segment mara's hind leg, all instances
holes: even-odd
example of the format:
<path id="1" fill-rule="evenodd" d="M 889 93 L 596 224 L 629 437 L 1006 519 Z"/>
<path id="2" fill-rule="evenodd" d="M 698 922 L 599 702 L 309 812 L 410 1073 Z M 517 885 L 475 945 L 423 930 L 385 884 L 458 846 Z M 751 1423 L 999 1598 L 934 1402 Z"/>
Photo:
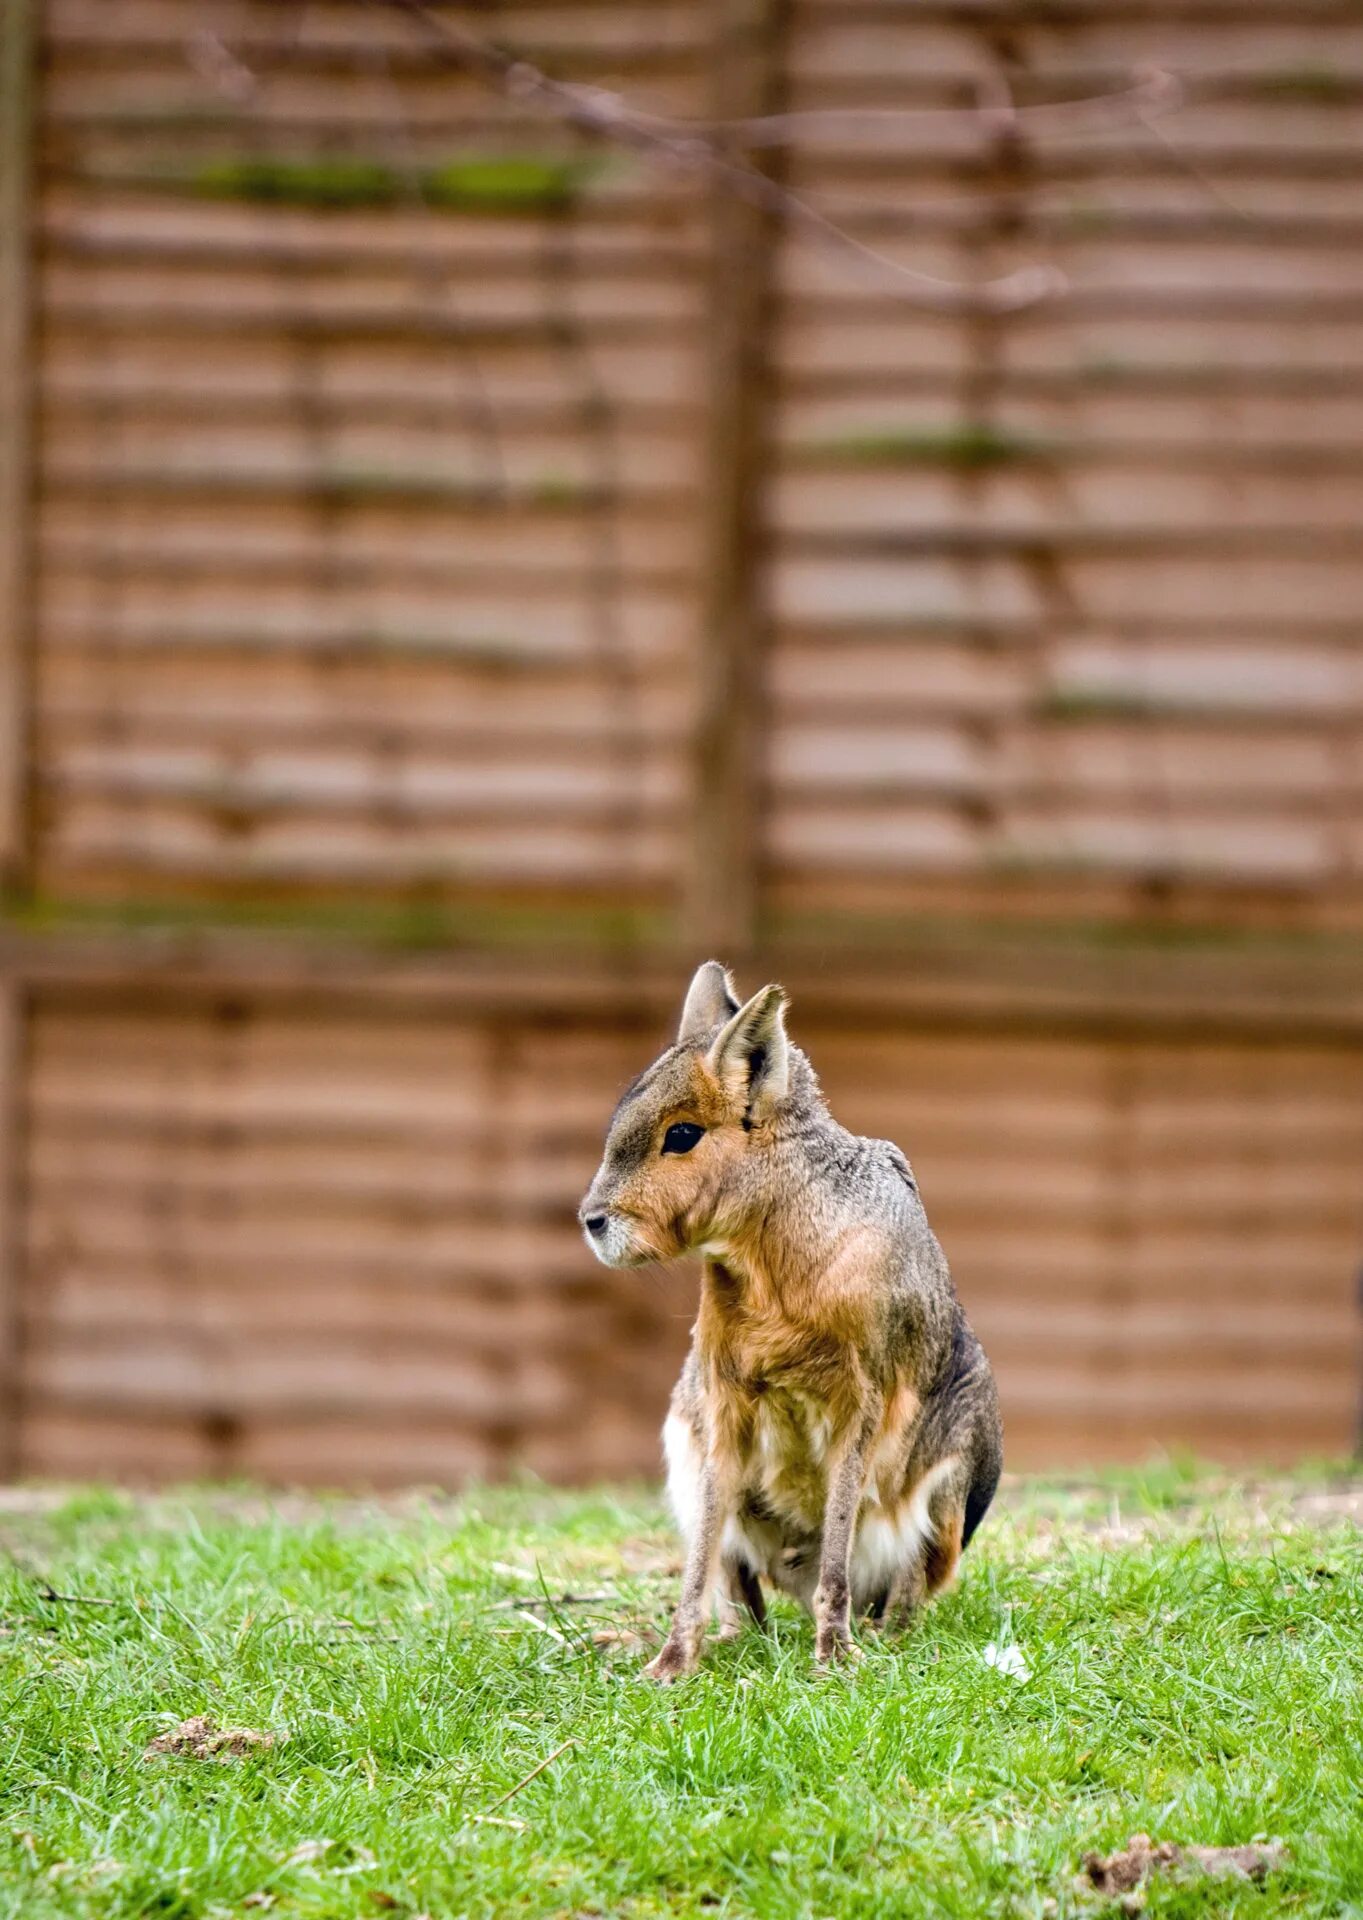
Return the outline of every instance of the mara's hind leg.
<path id="1" fill-rule="evenodd" d="M 883 1614 L 884 1624 L 892 1631 L 903 1631 L 914 1625 L 923 1605 L 924 1595 L 922 1557 L 920 1552 L 898 1572 L 891 1587 Z"/>
<path id="2" fill-rule="evenodd" d="M 861 1615 L 867 1626 L 877 1630 L 884 1626 L 892 1592 L 888 1584 L 867 1595 L 861 1605 Z"/>
<path id="3" fill-rule="evenodd" d="M 895 1575 L 886 1611 L 891 1623 L 900 1628 L 910 1625 L 922 1607 L 950 1584 L 955 1574 L 963 1543 L 968 1492 L 967 1466 L 954 1456 L 936 1464 L 924 1477 L 911 1502 L 915 1524 L 913 1548 Z"/>
<path id="4" fill-rule="evenodd" d="M 916 1539 L 897 1577 L 889 1605 L 900 1624 L 953 1581 L 961 1554 L 988 1510 L 1000 1478 L 1002 1463 L 1002 1430 L 994 1381 L 981 1351 L 963 1321 L 958 1331 L 959 1360 L 950 1388 L 936 1407 L 925 1411 L 924 1424 L 909 1463 L 909 1510 Z"/>
<path id="5" fill-rule="evenodd" d="M 935 1516 L 936 1525 L 924 1543 L 922 1565 L 924 1599 L 930 1600 L 952 1583 L 955 1577 L 962 1549 L 964 1521 L 964 1501 L 944 1502 Z"/>
<path id="6" fill-rule="evenodd" d="M 1002 1455 L 997 1439 L 993 1437 L 992 1444 L 985 1447 L 965 1495 L 962 1551 L 967 1546 L 991 1504 L 1001 1475 Z"/>
<path id="7" fill-rule="evenodd" d="M 759 1577 L 743 1559 L 726 1554 L 722 1562 L 716 1601 L 716 1615 L 719 1626 L 719 1639 L 727 1641 L 740 1637 L 745 1624 L 745 1610 L 759 1630 L 766 1625 L 766 1608 Z"/>

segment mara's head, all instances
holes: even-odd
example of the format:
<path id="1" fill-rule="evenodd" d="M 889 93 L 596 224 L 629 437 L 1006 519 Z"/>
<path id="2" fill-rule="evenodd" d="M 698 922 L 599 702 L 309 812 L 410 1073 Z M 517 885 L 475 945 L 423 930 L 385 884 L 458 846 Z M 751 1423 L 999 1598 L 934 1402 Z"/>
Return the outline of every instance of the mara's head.
<path id="1" fill-rule="evenodd" d="M 785 993 L 769 984 L 741 1006 L 729 975 L 717 961 L 707 961 L 696 972 L 685 999 L 677 1040 L 625 1090 L 610 1121 L 603 1159 L 578 1212 L 588 1244 L 605 1265 L 622 1268 L 667 1260 L 698 1249 L 738 1229 L 759 1185 L 757 1162 L 769 1143 L 771 1124 L 787 1101 L 797 1057 L 788 1042 L 784 1025 Z"/>

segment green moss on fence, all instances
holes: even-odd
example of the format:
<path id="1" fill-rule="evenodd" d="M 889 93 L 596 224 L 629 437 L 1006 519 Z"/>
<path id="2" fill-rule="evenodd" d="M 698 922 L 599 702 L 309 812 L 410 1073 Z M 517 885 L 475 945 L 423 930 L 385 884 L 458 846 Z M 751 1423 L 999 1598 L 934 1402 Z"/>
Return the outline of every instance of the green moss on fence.
<path id="1" fill-rule="evenodd" d="M 847 465 L 886 466 L 941 466 L 972 470 L 1041 459 L 1054 449 L 1039 439 L 980 423 L 970 422 L 938 429 L 873 429 L 851 432 L 811 443 L 805 450 L 812 457 Z"/>
<path id="2" fill-rule="evenodd" d="M 1303 63 L 1261 73 L 1253 78 L 1252 91 L 1262 98 L 1318 105 L 1345 104 L 1357 98 L 1360 90 L 1358 79 L 1324 64 Z"/>
<path id="3" fill-rule="evenodd" d="M 405 170 L 362 158 L 279 159 L 262 156 L 237 157 L 206 163 L 187 176 L 173 177 L 168 183 L 204 197 L 337 210 L 396 205 L 412 199 L 444 210 L 494 214 L 533 214 L 568 206 L 600 172 L 601 162 L 593 158 L 526 155 L 484 156 L 471 154 L 436 166 Z"/>
<path id="4" fill-rule="evenodd" d="M 1072 687 L 1057 687 L 1046 692 L 1034 703 L 1033 714 L 1037 719 L 1077 723 L 1094 720 L 1149 720 L 1162 717 L 1177 717 L 1178 711 L 1141 692 L 1133 690 Z"/>
<path id="5" fill-rule="evenodd" d="M 566 204 L 582 192 L 600 172 L 602 163 L 597 159 L 511 156 L 461 159 L 432 170 L 423 180 L 423 195 L 434 205 L 469 211 L 506 212 L 534 212 Z"/>
<path id="6" fill-rule="evenodd" d="M 656 908 L 624 904 L 461 901 L 419 894 L 389 899 L 274 898 L 251 895 L 206 900 L 146 897 L 88 902 L 44 895 L 0 896 L 0 931 L 29 936 L 112 935 L 218 936 L 236 934 L 286 937 L 395 952 L 431 952 L 500 949 L 557 954 L 621 948 L 661 948 L 675 931 L 671 916 Z"/>
<path id="7" fill-rule="evenodd" d="M 0 894 L 0 936 L 38 941 L 81 937 L 203 941 L 237 936 L 329 946 L 337 956 L 348 950 L 402 955 L 500 951 L 540 957 L 548 964 L 569 954 L 585 958 L 622 951 L 674 960 L 680 930 L 674 911 L 645 904 L 454 899 L 415 891 L 401 898 L 278 897 L 246 892 L 206 899 L 146 895 L 103 902 L 40 894 Z M 1348 928 L 1265 926 L 1208 918 L 1169 920 L 1104 916 L 970 916 L 929 910 L 864 912 L 810 908 L 763 912 L 757 944 L 770 953 L 854 953 L 868 961 L 941 950 L 1015 953 L 1061 945 L 1073 951 L 1116 949 L 1128 954 L 1201 949 L 1321 960 L 1363 954 L 1363 934 Z M 1063 871 L 1065 861 L 1007 848 L 989 866 L 995 879 Z"/>
<path id="8" fill-rule="evenodd" d="M 329 505 L 340 507 L 376 501 L 401 501 L 407 504 L 445 506 L 464 511 L 595 507 L 605 503 L 608 496 L 599 485 L 553 469 L 511 485 L 455 471 L 416 468 L 400 469 L 354 466 L 320 466 L 299 476 L 299 490 Z M 245 489 L 257 483 L 255 475 L 241 474 L 222 483 Z"/>
<path id="9" fill-rule="evenodd" d="M 1305 962 L 1357 955 L 1363 965 L 1363 934 L 1350 929 L 1307 926 L 1262 926 L 1230 919 L 1110 916 L 1060 917 L 1053 914 L 1018 916 L 1004 912 L 965 916 L 945 911 L 789 909 L 763 918 L 760 943 L 769 949 L 851 953 L 866 961 L 903 963 L 904 956 L 973 950 L 1002 957 L 1062 947 L 1073 953 L 1115 951 L 1129 957 L 1187 951 L 1223 952 L 1252 958 L 1264 955 Z M 986 865 L 992 879 L 1030 881 L 1037 876 L 1053 876 L 1067 869 L 1064 860 L 1005 848 Z M 1069 871 L 1089 871 L 1076 864 Z"/>
<path id="10" fill-rule="evenodd" d="M 588 503 L 603 503 L 603 489 L 585 483 L 565 472 L 547 471 L 531 480 L 526 496 L 529 504 L 542 508 L 561 508 L 576 507 Z"/>

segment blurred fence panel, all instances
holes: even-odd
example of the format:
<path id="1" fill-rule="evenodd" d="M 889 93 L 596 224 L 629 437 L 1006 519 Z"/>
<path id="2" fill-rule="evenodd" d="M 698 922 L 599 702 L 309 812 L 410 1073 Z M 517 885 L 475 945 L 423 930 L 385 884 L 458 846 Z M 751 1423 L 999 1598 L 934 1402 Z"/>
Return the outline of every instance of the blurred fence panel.
<path id="1" fill-rule="evenodd" d="M 28 1033 L 20 1463 L 26 1470 L 166 1475 L 226 1471 L 325 1481 L 451 1480 L 525 1464 L 558 1479 L 655 1469 L 661 1413 L 692 1314 L 691 1272 L 607 1274 L 590 1259 L 573 1219 L 614 1096 L 666 1036 L 632 1014 L 587 1016 L 546 1002 L 538 1014 L 286 1005 L 247 995 L 154 1011 L 118 995 L 38 994 Z M 903 1141 L 1002 1385 L 1013 1462 L 1129 1458 L 1162 1443 L 1240 1459 L 1342 1450 L 1350 1434 L 1358 1388 L 1352 1267 L 1358 1244 L 1363 1133 L 1363 1049 L 1242 1042 L 1186 1047 L 1150 1041 L 845 1025 L 825 1015 L 796 1023 L 844 1120 Z"/>
<path id="2" fill-rule="evenodd" d="M 501 887 L 665 901 L 679 862 L 702 403 L 704 224 L 691 197 L 630 173 L 548 121 L 440 69 L 399 10 L 353 1 L 208 9 L 189 0 L 53 0 L 44 10 L 46 68 L 39 101 L 41 399 L 36 769 L 38 882 L 63 895 L 301 888 L 431 891 Z M 579 15 L 555 8 L 505 13 L 498 28 L 571 72 L 605 66 L 652 105 L 689 113 L 703 106 L 703 20 L 698 0 L 613 0 Z"/>
<path id="3" fill-rule="evenodd" d="M 999 1370 L 1013 1453 L 1020 1459 L 1129 1459 L 1172 1444 L 1224 1458 L 1343 1451 L 1351 1434 L 1358 1396 L 1359 1347 L 1353 1277 L 1363 1223 L 1357 1172 L 1363 1160 L 1363 1053 L 1309 1047 L 1174 1045 L 1146 1041 L 939 1037 L 893 1032 L 827 1041 L 819 1055 L 824 1082 L 848 1123 L 904 1142 L 970 1312 Z"/>
<path id="4" fill-rule="evenodd" d="M 858 909 L 1196 906 L 1357 922 L 1363 857 L 1363 658 L 1357 643 L 1363 351 L 1363 39 L 1347 5 L 1291 19 L 1266 1 L 1023 17 L 1013 8 L 802 0 L 771 35 L 769 93 L 791 109 L 773 165 L 843 236 L 825 245 L 800 221 L 712 262 L 710 211 L 696 183 L 448 69 L 404 10 L 361 0 L 266 7 L 185 0 L 46 0 L 36 122 L 38 501 L 32 878 L 59 897 L 289 890 L 429 899 L 563 898 L 676 910 L 705 855 L 687 840 L 722 767 L 760 766 L 759 796 L 746 923 Z M 718 0 L 493 8 L 487 33 L 558 76 L 604 85 L 647 111 L 693 119 L 718 97 Z M 726 560 L 714 503 L 746 523 L 760 493 L 768 551 L 755 701 L 726 664 L 734 623 L 705 591 Z M 1024 267 L 1059 269 L 1069 290 L 1013 313 L 951 309 L 950 290 Z M 738 303 L 753 333 L 718 370 L 709 335 Z M 712 428 L 742 394 L 755 415 L 755 450 Z M 1151 64 L 1177 76 L 1179 110 L 1139 104 Z M 698 688 L 718 676 L 722 699 L 694 762 Z M 769 248 L 778 273 L 775 305 L 742 294 Z M 947 312 L 923 312 L 924 289 L 898 269 L 944 282 Z"/>
<path id="5" fill-rule="evenodd" d="M 165 1475 L 231 1471 L 336 1483 L 487 1476 L 520 1464 L 562 1479 L 649 1466 L 687 1308 L 649 1276 L 609 1274 L 584 1254 L 571 1218 L 614 1088 L 635 1069 L 640 1045 L 608 1030 L 555 1030 L 491 1019 L 334 1015 L 243 1000 L 166 1013 L 103 1005 L 38 1005 L 30 1029 L 21 1461 L 34 1470 Z"/>
<path id="6" fill-rule="evenodd" d="M 1253 0 L 1223 6 L 911 7 L 880 0 L 806 0 L 795 12 L 789 72 L 793 120 L 790 182 L 860 241 L 945 281 L 977 281 L 1040 263 L 1066 274 L 1066 296 L 1019 311 L 934 318 L 907 310 L 889 275 L 787 239 L 771 510 L 776 618 L 770 828 L 776 899 L 790 908 L 1019 901 L 1032 910 L 1182 892 L 1232 912 L 1273 893 L 1314 913 L 1356 912 L 1363 859 L 1363 661 L 1356 618 L 1362 592 L 1363 35 L 1345 7 L 1293 12 Z M 1178 112 L 1133 107 L 1131 90 L 1152 67 L 1178 75 Z"/>
<path id="7" fill-rule="evenodd" d="M 0 13 L 0 503 L 0 855 L 10 882 L 0 944 L 0 1469 L 445 1480 L 527 1464 L 559 1478 L 649 1468 L 693 1282 L 595 1268 L 571 1221 L 615 1094 L 661 1039 L 686 967 L 711 945 L 795 989 L 796 1022 L 845 1121 L 902 1140 L 1002 1380 L 1014 1462 L 1095 1459 L 1174 1443 L 1245 1458 L 1342 1448 L 1355 1416 L 1363 1106 L 1363 644 L 1363 265 L 1363 18 L 1350 0 L 1069 0 L 1058 10 L 985 0 L 431 0 L 16 0 Z M 658 119 L 637 139 L 588 139 L 519 82 L 484 86 L 441 46 L 451 28 Z M 706 161 L 656 149 L 657 127 L 780 112 L 779 125 L 728 129 Z M 1064 277 L 1044 301 L 981 307 L 959 290 L 1033 267 Z M 735 197 L 735 156 L 767 169 Z"/>

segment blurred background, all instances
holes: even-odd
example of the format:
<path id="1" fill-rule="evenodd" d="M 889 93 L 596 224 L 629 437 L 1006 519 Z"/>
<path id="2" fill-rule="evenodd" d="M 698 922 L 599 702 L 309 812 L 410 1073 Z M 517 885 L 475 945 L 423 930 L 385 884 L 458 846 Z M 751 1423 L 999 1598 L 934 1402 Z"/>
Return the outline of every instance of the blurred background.
<path id="1" fill-rule="evenodd" d="M 748 990 L 777 977 L 840 1118 L 903 1144 L 1001 1381 L 1013 1465 L 1085 1465 L 1170 1449 L 1258 1462 L 1348 1449 L 1359 1414 L 1363 1151 L 1363 14 L 1348 0 L 6 0 L 0 19 L 0 953 L 0 1472 L 162 1477 L 221 1473 L 331 1483 L 647 1473 L 694 1303 L 694 1272 L 607 1274 L 573 1224 L 617 1092 L 668 1038 L 693 964 L 717 952 Z"/>

